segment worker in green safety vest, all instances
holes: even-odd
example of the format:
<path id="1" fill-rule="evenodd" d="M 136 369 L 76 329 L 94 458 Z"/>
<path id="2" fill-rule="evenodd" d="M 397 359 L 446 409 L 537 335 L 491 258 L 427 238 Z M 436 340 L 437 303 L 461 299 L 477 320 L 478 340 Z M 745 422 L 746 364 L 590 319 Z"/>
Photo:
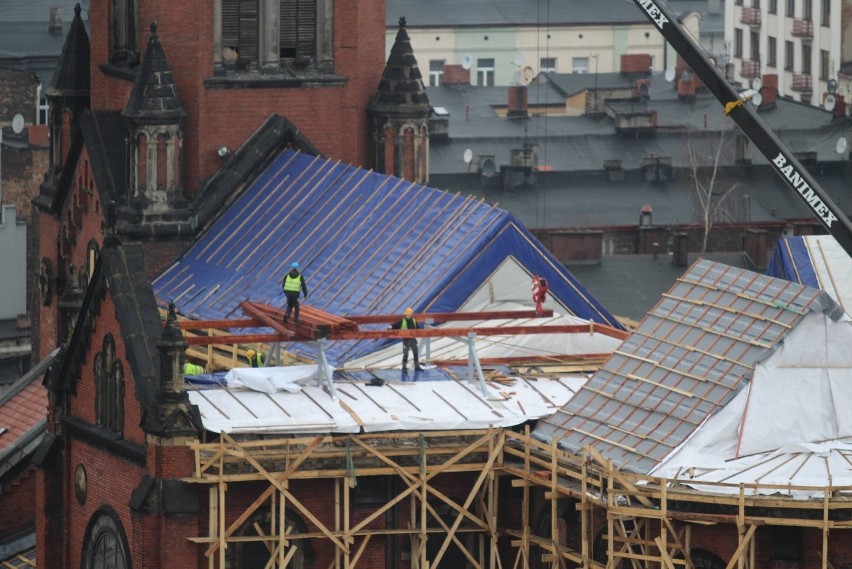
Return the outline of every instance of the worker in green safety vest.
<path id="1" fill-rule="evenodd" d="M 184 367 L 184 375 L 201 375 L 205 373 L 205 370 L 203 366 L 186 361 Z"/>
<path id="2" fill-rule="evenodd" d="M 252 349 L 246 351 L 246 356 L 251 367 L 255 368 L 259 367 L 263 367 L 263 356 L 259 353 Z"/>
<path id="3" fill-rule="evenodd" d="M 419 358 L 418 343 L 416 338 L 403 338 L 403 348 L 402 371 L 407 371 L 408 354 L 410 350 L 413 354 L 414 364 L 415 371 L 424 371 L 419 362 Z M 418 325 L 415 318 L 413 318 L 413 308 L 407 308 L 404 313 L 404 317 L 400 320 L 390 325 L 388 329 L 399 329 L 404 330 L 413 329 L 417 329 Z"/>
<path id="4" fill-rule="evenodd" d="M 299 270 L 299 265 L 296 261 L 291 264 L 291 269 L 284 278 L 281 284 L 287 300 L 287 307 L 283 322 L 287 324 L 291 312 L 295 309 L 295 324 L 299 325 L 299 317 L 300 313 L 299 302 L 300 293 L 303 293 L 305 299 L 307 298 L 308 292 L 305 279 Z"/>

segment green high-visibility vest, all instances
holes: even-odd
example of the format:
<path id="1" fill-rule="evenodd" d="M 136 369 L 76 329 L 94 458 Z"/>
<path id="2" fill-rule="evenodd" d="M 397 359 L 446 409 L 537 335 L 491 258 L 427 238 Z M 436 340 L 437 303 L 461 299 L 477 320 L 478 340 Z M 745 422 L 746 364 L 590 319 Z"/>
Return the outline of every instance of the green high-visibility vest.
<path id="1" fill-rule="evenodd" d="M 204 374 L 204 368 L 201 366 L 190 362 L 186 362 L 184 368 L 184 375 L 199 375 Z"/>
<path id="2" fill-rule="evenodd" d="M 402 319 L 401 329 L 403 330 L 407 330 L 408 328 L 408 320 L 405 318 Z M 415 319 L 411 318 L 412 321 L 415 329 L 417 328 L 417 324 Z"/>
<path id="3" fill-rule="evenodd" d="M 284 281 L 283 290 L 286 292 L 298 292 L 301 288 L 302 278 L 301 274 L 294 278 L 288 273 Z"/>

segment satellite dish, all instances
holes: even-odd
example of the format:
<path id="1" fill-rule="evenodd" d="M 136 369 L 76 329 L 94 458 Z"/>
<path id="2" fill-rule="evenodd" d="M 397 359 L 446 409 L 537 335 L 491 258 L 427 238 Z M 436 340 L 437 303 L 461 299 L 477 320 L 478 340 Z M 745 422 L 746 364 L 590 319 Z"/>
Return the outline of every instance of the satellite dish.
<path id="1" fill-rule="evenodd" d="M 759 91 L 762 87 L 762 82 L 760 78 L 756 78 L 752 80 L 752 88 L 757 91 Z"/>
<path id="2" fill-rule="evenodd" d="M 467 54 L 463 56 L 461 65 L 463 69 L 468 70 L 471 68 L 473 60 L 472 56 L 468 54 Z"/>
<path id="3" fill-rule="evenodd" d="M 23 131 L 25 124 L 25 119 L 20 113 L 15 115 L 12 121 L 12 129 L 15 134 L 19 134 Z"/>
<path id="4" fill-rule="evenodd" d="M 534 71 L 532 67 L 527 66 L 522 69 L 522 78 L 524 84 L 529 84 L 532 80 L 534 76 Z"/>
<path id="5" fill-rule="evenodd" d="M 836 145 L 835 150 L 837 154 L 842 155 L 845 151 L 847 147 L 847 141 L 844 135 L 838 138 Z"/>
<path id="6" fill-rule="evenodd" d="M 827 83 L 827 90 L 829 94 L 835 94 L 837 90 L 838 82 L 834 79 L 830 79 Z"/>
<path id="7" fill-rule="evenodd" d="M 665 81 L 670 82 L 674 81 L 676 75 L 676 71 L 674 67 L 670 67 L 665 70 Z"/>
<path id="8" fill-rule="evenodd" d="M 489 156 L 487 157 L 480 157 L 480 164 L 479 169 L 482 176 L 486 177 L 490 177 L 494 175 L 497 169 L 496 164 L 493 158 Z"/>
<path id="9" fill-rule="evenodd" d="M 472 150 L 469 148 L 464 151 L 463 155 L 463 159 L 466 164 L 468 164 L 472 161 L 473 155 Z"/>
<path id="10" fill-rule="evenodd" d="M 825 98 L 824 103 L 824 107 L 827 111 L 832 112 L 836 105 L 836 99 L 833 94 L 828 94 Z"/>
<path id="11" fill-rule="evenodd" d="M 518 67 L 522 66 L 525 60 L 525 55 L 521 52 L 519 51 L 514 53 L 513 60 L 513 64 Z"/>
<path id="12" fill-rule="evenodd" d="M 751 101 L 753 105 L 758 107 L 761 105 L 762 101 L 762 96 L 759 91 L 756 91 L 752 97 L 751 96 Z"/>

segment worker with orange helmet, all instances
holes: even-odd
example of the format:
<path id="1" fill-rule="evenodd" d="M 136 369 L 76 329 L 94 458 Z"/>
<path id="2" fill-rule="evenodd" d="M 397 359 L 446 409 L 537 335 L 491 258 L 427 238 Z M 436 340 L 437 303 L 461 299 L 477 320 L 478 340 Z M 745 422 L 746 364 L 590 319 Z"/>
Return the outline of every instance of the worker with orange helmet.
<path id="1" fill-rule="evenodd" d="M 414 366 L 415 371 L 424 371 L 419 362 L 419 355 L 417 338 L 403 338 L 402 372 L 407 370 L 408 354 L 410 350 L 413 354 Z M 389 329 L 399 329 L 404 330 L 413 329 L 417 329 L 418 325 L 416 320 L 413 316 L 413 309 L 409 307 L 405 310 L 403 318 L 389 326 Z"/>

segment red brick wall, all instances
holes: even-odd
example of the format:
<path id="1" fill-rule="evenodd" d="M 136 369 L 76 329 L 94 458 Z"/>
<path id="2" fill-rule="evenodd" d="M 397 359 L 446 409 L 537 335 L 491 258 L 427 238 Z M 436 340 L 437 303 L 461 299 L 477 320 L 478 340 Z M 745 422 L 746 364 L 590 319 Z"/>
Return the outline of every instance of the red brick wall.
<path id="1" fill-rule="evenodd" d="M 177 85 L 181 101 L 188 114 L 184 124 L 185 189 L 193 196 L 199 185 L 216 171 L 221 163 L 215 151 L 221 144 L 235 150 L 273 111 L 288 118 L 326 154 L 359 165 L 368 166 L 368 131 L 366 107 L 376 88 L 384 65 L 385 45 L 385 0 L 339 0 L 334 3 L 333 43 L 335 72 L 349 78 L 343 87 L 267 88 L 205 88 L 203 79 L 213 77 L 213 6 L 212 2 L 197 0 L 176 3 L 165 0 L 149 0 L 139 3 L 140 51 L 144 52 L 150 32 L 149 25 L 152 19 L 157 19 L 159 36 Z M 90 7 L 92 79 L 92 109 L 120 109 L 125 107 L 131 86 L 129 81 L 105 75 L 97 66 L 108 60 L 108 34 L 95 31 L 108 29 L 107 1 L 93 0 Z"/>
<path id="2" fill-rule="evenodd" d="M 35 527 L 35 512 L 33 506 L 33 497 L 37 488 L 35 472 L 35 467 L 31 466 L 25 470 L 13 481 L 0 488 L 0 530 L 0 536 L 7 536 Z"/>

